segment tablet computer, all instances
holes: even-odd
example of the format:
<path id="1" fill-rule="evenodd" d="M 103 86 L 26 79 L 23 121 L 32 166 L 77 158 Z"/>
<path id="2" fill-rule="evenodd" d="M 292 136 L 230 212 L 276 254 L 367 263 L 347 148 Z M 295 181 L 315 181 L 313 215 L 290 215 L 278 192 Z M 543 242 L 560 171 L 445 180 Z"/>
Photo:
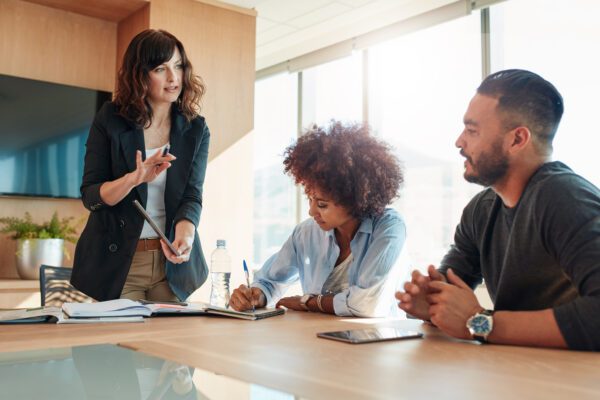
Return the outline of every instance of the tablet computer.
<path id="1" fill-rule="evenodd" d="M 150 216 L 146 211 L 142 205 L 136 200 L 134 199 L 133 204 L 142 215 L 156 233 L 167 245 L 172 252 L 179 258 L 180 254 L 176 248 L 172 244 L 166 236 Z"/>
<path id="2" fill-rule="evenodd" d="M 355 330 L 349 330 L 330 332 L 325 332 L 317 333 L 318 337 L 346 342 L 349 343 L 355 344 L 405 339 L 422 338 L 423 334 L 419 332 L 407 330 L 399 328 L 389 327 L 380 327 L 376 328 L 370 328 Z"/>

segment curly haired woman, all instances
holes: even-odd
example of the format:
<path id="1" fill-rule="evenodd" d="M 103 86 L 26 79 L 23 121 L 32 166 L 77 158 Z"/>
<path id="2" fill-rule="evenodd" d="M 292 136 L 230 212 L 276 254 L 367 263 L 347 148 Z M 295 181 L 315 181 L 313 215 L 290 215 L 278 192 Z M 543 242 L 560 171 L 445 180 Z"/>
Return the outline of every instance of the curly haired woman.
<path id="1" fill-rule="evenodd" d="M 200 77 L 195 74 L 181 42 L 167 31 L 148 29 L 133 37 L 125 53 L 119 75 L 115 101 L 104 104 L 95 117 L 87 142 L 81 193 L 83 204 L 90 212 L 87 224 L 77 244 L 71 282 L 78 289 L 97 300 L 108 300 L 120 298 L 166 301 L 184 300 L 207 279 L 207 268 L 196 230 L 202 209 L 202 193 L 207 163 L 210 134 L 204 118 L 198 114 L 205 88 Z M 162 242 L 131 203 L 137 199 L 164 231 L 180 254 L 176 255 Z"/>
<path id="2" fill-rule="evenodd" d="M 396 197 L 403 178 L 399 164 L 388 145 L 372 137 L 365 125 L 347 125 L 333 121 L 328 128 L 316 127 L 308 131 L 286 150 L 285 172 L 293 176 L 296 183 L 304 186 L 309 202 L 309 214 L 312 218 L 299 224 L 279 252 L 268 259 L 261 270 L 257 272 L 251 288 L 242 285 L 233 292 L 230 304 L 236 311 L 273 304 L 295 310 L 319 312 L 344 316 L 374 317 L 393 315 L 396 307 L 393 295 L 403 269 L 399 261 L 406 235 L 405 223 L 396 211 L 386 207 Z M 299 280 L 301 284 L 304 296 L 282 297 L 287 287 Z"/>

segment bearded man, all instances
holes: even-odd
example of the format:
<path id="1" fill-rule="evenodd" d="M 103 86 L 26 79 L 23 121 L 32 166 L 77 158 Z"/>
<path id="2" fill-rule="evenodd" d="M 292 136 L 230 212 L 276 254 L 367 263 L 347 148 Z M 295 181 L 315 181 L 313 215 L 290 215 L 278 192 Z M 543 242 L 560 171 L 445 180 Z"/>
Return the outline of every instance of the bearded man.
<path id="1" fill-rule="evenodd" d="M 397 292 L 398 306 L 409 314 L 431 322 L 444 332 L 454 337 L 503 344 L 565 348 L 600 351 L 600 190 L 559 161 L 552 161 L 552 143 L 564 110 L 562 96 L 552 84 L 536 74 L 522 70 L 505 70 L 490 75 L 482 83 L 471 101 L 464 117 L 464 129 L 455 143 L 465 160 L 464 178 L 468 181 L 488 187 L 475 196 L 466 207 L 455 233 L 454 243 L 438 268 L 430 265 L 426 275 L 414 270 L 411 282 L 405 283 L 403 292 Z M 495 310 L 484 310 L 472 290 L 484 280 Z"/>

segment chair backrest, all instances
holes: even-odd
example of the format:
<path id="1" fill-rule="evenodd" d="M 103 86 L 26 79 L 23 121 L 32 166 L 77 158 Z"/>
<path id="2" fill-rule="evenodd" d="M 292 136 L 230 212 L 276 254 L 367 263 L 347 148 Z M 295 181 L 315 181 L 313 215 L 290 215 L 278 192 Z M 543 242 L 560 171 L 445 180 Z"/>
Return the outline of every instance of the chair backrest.
<path id="1" fill-rule="evenodd" d="M 64 302 L 93 302 L 94 299 L 77 290 L 70 284 L 71 268 L 41 265 L 40 270 L 40 284 L 41 306 L 52 306 L 61 307 Z"/>

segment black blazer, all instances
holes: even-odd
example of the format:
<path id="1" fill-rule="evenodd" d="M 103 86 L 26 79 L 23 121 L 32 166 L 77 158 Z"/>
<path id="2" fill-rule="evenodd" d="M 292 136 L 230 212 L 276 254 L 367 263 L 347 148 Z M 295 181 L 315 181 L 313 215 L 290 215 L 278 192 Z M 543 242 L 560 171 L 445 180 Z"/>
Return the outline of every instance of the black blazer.
<path id="1" fill-rule="evenodd" d="M 147 199 L 147 184 L 141 184 L 133 190 L 120 202 L 113 206 L 105 205 L 100 198 L 99 188 L 104 182 L 112 181 L 136 169 L 136 151 L 141 150 L 145 154 L 143 129 L 132 122 L 118 115 L 116 107 L 113 102 L 107 102 L 99 111 L 95 117 L 87 142 L 81 192 L 84 206 L 91 211 L 86 225 L 76 246 L 71 282 L 76 288 L 97 300 L 101 301 L 119 298 L 124 285 L 143 226 L 144 220 L 132 203 L 137 198 L 145 208 Z M 198 117 L 190 122 L 173 106 L 170 140 L 170 152 L 177 157 L 167 171 L 165 194 L 166 224 L 164 232 L 170 240 L 174 240 L 174 227 L 179 220 L 186 219 L 198 226 L 202 207 L 202 191 L 207 163 L 210 133 L 203 117 Z M 166 273 L 169 284 L 175 295 L 183 300 L 206 281 L 208 270 L 197 233 L 196 232 L 189 261 L 178 265 L 166 261 Z"/>

